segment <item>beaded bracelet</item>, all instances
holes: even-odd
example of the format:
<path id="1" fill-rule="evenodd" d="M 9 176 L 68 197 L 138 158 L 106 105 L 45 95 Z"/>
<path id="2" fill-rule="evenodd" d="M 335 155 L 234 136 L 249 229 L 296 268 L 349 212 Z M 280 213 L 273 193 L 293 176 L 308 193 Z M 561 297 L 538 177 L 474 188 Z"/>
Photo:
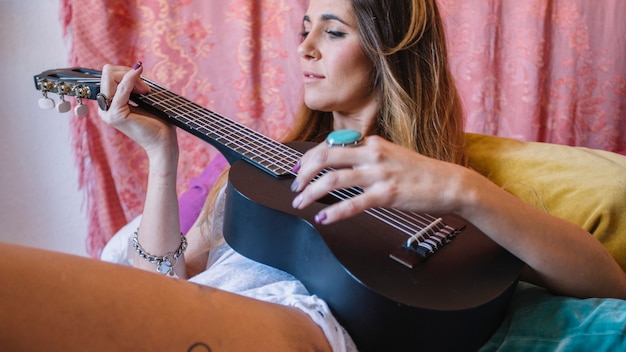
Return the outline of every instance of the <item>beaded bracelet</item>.
<path id="1" fill-rule="evenodd" d="M 135 231 L 132 238 L 133 244 L 134 247 L 139 256 L 149 263 L 157 265 L 157 272 L 165 275 L 176 276 L 173 269 L 178 262 L 178 258 L 182 256 L 187 247 L 187 240 L 181 232 L 181 244 L 175 252 L 169 252 L 161 256 L 152 255 L 144 250 L 138 242 L 138 232 Z"/>

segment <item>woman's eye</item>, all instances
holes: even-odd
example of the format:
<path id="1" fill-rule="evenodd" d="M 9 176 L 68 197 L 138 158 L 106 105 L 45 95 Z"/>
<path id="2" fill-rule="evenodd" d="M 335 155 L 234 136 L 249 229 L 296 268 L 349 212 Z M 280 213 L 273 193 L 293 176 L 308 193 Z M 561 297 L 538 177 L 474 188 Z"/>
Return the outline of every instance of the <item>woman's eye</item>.
<path id="1" fill-rule="evenodd" d="M 337 38 L 345 37 L 346 33 L 338 31 L 330 30 L 326 30 L 328 31 L 324 31 L 332 37 Z"/>
<path id="2" fill-rule="evenodd" d="M 339 31 L 333 30 L 325 30 L 324 32 L 329 36 L 334 39 L 335 38 L 340 38 L 345 37 L 347 33 Z M 300 32 L 300 36 L 301 40 L 305 40 L 310 33 L 310 30 L 304 30 Z"/>

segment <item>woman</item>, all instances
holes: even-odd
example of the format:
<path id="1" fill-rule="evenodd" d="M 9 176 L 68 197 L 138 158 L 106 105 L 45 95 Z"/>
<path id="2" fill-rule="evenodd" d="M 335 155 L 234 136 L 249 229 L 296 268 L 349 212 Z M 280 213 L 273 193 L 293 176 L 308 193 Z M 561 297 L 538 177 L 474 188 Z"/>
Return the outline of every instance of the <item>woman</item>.
<path id="1" fill-rule="evenodd" d="M 298 49 L 304 74 L 304 105 L 291 139 L 322 141 L 331 130 L 350 128 L 367 136 L 358 148 L 329 148 L 322 144 L 306 153 L 293 170 L 299 174 L 293 184 L 295 208 L 303 208 L 335 188 L 359 185 L 365 189 L 363 195 L 329 206 L 319 213 L 315 220 L 322 224 L 335 222 L 377 205 L 421 212 L 457 213 L 472 222 L 486 234 L 528 264 L 525 278 L 559 293 L 582 297 L 626 297 L 626 276 L 599 243 L 581 229 L 537 211 L 508 194 L 466 167 L 461 110 L 446 62 L 444 35 L 434 0 L 312 0 L 303 21 L 303 40 Z M 148 90 L 139 79 L 143 69 L 139 63 L 133 68 L 105 65 L 102 83 L 103 103 L 102 119 L 134 139 L 146 150 L 150 162 L 148 188 L 143 216 L 135 237 L 135 267 L 188 278 L 202 272 L 191 280 L 246 294 L 257 300 L 214 288 L 116 266 L 39 251 L 5 246 L 0 261 L 3 269 L 2 301 L 14 303 L 2 308 L 5 317 L 1 341 L 15 350 L 39 345 L 83 348 L 86 344 L 108 350 L 132 349 L 205 351 L 222 349 L 241 350 L 353 350 L 352 344 L 319 298 L 307 296 L 301 285 L 290 276 L 240 257 L 220 241 L 221 192 L 216 191 L 207 202 L 205 211 L 188 235 L 188 248 L 180 235 L 175 181 L 178 152 L 175 129 L 128 106 L 130 91 L 143 93 Z M 313 183 L 308 183 L 323 167 L 342 167 Z M 150 255 L 166 259 L 170 266 L 156 266 Z M 237 283 L 222 267 L 236 268 Z M 575 277 L 568 275 L 573 269 L 582 274 Z"/>

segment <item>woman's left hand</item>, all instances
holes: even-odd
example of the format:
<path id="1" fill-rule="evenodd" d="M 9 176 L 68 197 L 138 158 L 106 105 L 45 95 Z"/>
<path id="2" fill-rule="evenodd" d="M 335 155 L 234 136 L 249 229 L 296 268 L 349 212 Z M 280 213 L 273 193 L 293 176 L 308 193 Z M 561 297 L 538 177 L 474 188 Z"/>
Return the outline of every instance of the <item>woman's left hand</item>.
<path id="1" fill-rule="evenodd" d="M 317 215 L 316 220 L 321 223 L 331 223 L 355 215 L 371 207 L 390 207 L 409 211 L 439 213 L 454 213 L 461 207 L 459 194 L 472 171 L 461 166 L 429 158 L 385 140 L 378 136 L 371 136 L 364 139 L 363 143 L 357 147 L 340 148 L 336 147 L 328 147 L 324 142 L 305 153 L 296 169 L 298 173 L 292 188 L 296 192 L 300 192 L 293 201 L 293 206 L 300 209 L 323 197 L 333 190 L 355 186 L 360 186 L 365 190 L 362 194 L 327 207 Z M 314 182 L 310 182 L 321 171 L 328 168 L 335 169 L 326 173 Z"/>
<path id="2" fill-rule="evenodd" d="M 298 174 L 294 182 L 293 191 L 300 192 L 293 201 L 294 208 L 303 208 L 335 189 L 360 186 L 365 190 L 362 194 L 326 207 L 316 215 L 315 221 L 324 224 L 335 222 L 374 207 L 388 207 L 421 213 L 440 214 L 456 214 L 470 222 L 491 239 L 527 264 L 528 269 L 523 278 L 547 288 L 553 292 L 578 297 L 626 297 L 626 275 L 599 242 L 580 227 L 550 215 L 522 201 L 471 169 L 458 165 L 429 158 L 375 136 L 365 138 L 363 145 L 350 148 L 329 148 L 325 144 L 319 145 L 305 153 L 300 162 L 294 169 Z M 311 183 L 312 179 L 328 167 L 336 170 L 328 172 Z"/>

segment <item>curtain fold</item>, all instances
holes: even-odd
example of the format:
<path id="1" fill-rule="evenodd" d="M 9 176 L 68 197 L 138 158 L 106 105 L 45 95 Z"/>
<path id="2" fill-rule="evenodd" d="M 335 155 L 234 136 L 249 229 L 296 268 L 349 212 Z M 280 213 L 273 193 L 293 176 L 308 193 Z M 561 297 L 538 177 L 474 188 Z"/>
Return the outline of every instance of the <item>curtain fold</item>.
<path id="1" fill-rule="evenodd" d="M 584 146 L 612 151 L 626 151 L 626 41 L 620 39 L 626 34 L 626 25 L 622 18 L 626 11 L 626 2 L 618 0 L 605 0 L 594 2 L 583 0 L 537 0 L 519 1 L 497 0 L 438 0 L 442 10 L 448 37 L 453 72 L 462 95 L 467 115 L 467 127 L 469 131 L 517 138 L 522 140 Z"/>
<path id="2" fill-rule="evenodd" d="M 465 106 L 468 131 L 538 141 L 584 146 L 613 151 L 626 151 L 626 41 L 619 39 L 626 35 L 626 26 L 620 17 L 626 12 L 626 2 L 619 0 L 592 2 L 585 0 L 438 0 L 447 32 L 451 64 Z M 60 19 L 71 45 L 70 65 L 98 69 L 106 62 L 131 66 L 139 60 L 144 61 L 145 75 L 200 105 L 229 117 L 274 138 L 280 138 L 289 127 L 301 95 L 299 64 L 295 49 L 301 29 L 301 22 L 308 0 L 61 0 Z M 95 258 L 113 233 L 142 211 L 146 184 L 147 162 L 145 155 L 132 141 L 99 121 L 95 104 L 90 101 L 91 109 L 87 118 L 73 117 L 70 122 L 81 186 L 86 192 L 89 225 L 87 241 L 88 253 Z M 217 153 L 215 149 L 182 131 L 180 136 L 181 152 L 178 189 L 181 193 Z"/>

